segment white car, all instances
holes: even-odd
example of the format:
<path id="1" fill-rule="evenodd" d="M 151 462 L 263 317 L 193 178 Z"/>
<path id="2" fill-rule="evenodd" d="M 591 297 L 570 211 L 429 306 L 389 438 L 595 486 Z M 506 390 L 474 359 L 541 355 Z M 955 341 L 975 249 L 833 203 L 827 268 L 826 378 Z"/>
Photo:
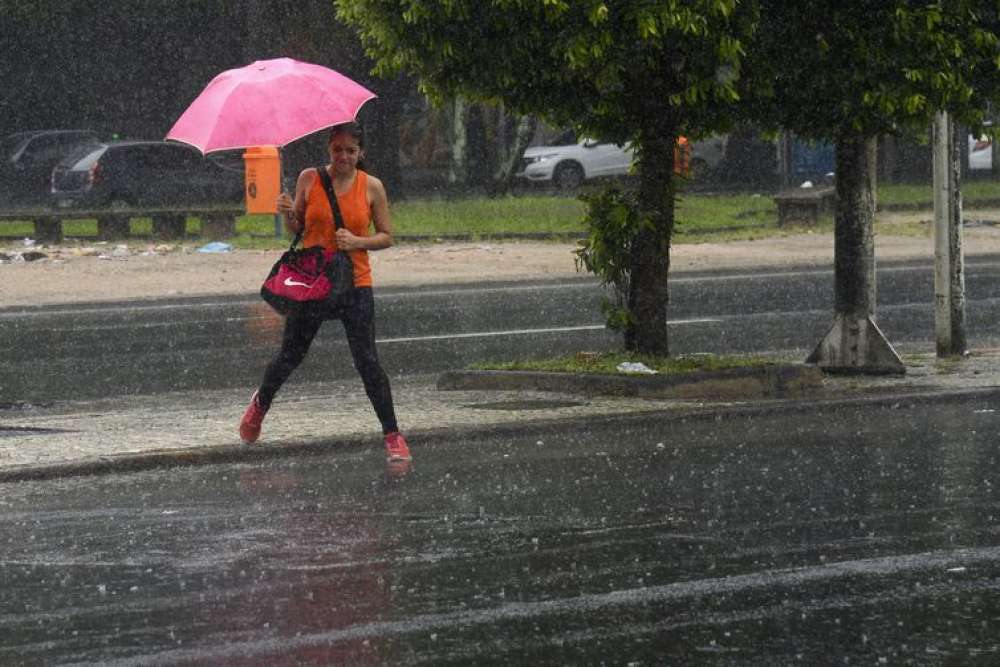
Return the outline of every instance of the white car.
<path id="1" fill-rule="evenodd" d="M 610 143 L 599 143 L 587 138 L 576 143 L 533 147 L 526 149 L 522 162 L 522 169 L 515 175 L 533 182 L 550 182 L 561 190 L 570 190 L 576 188 L 586 180 L 602 177 L 624 176 L 630 173 L 633 160 L 632 150 L 627 146 L 623 147 Z"/>
<path id="2" fill-rule="evenodd" d="M 992 169 L 992 140 L 988 137 L 984 136 L 977 139 L 971 135 L 968 136 L 969 154 L 969 168 L 973 170 L 988 170 Z"/>
<path id="3" fill-rule="evenodd" d="M 603 177 L 623 177 L 632 174 L 634 155 L 631 145 L 622 146 L 585 139 L 576 143 L 563 143 L 558 140 L 566 138 L 565 134 L 556 140 L 558 144 L 526 148 L 520 170 L 515 176 L 535 182 L 549 182 L 561 190 L 572 190 L 587 180 Z M 692 143 L 688 176 L 698 178 L 708 170 L 717 166 L 724 157 L 728 137 L 723 135 Z"/>

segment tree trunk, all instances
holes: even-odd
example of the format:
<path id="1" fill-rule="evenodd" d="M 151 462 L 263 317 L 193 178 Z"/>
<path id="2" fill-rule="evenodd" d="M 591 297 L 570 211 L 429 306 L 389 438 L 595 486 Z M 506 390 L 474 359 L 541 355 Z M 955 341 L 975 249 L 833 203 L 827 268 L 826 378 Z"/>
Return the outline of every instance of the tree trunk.
<path id="1" fill-rule="evenodd" d="M 991 139 L 991 174 L 990 176 L 992 180 L 1000 180 L 1000 150 L 998 150 L 998 143 L 997 139 Z M 967 142 L 967 138 L 963 138 L 962 140 Z"/>
<path id="2" fill-rule="evenodd" d="M 779 134 L 775 147 L 777 160 L 779 187 L 784 188 L 790 187 L 792 179 L 792 167 L 791 152 L 792 136 L 788 131 L 784 131 Z"/>
<path id="3" fill-rule="evenodd" d="M 533 139 L 537 128 L 537 118 L 533 116 L 519 116 L 513 137 L 502 145 L 502 157 L 499 161 L 497 169 L 494 175 L 492 192 L 496 196 L 508 193 L 513 186 L 514 178 L 525 150 Z"/>
<path id="4" fill-rule="evenodd" d="M 837 198 L 835 214 L 835 292 L 834 323 L 806 362 L 818 364 L 823 370 L 862 373 L 902 373 L 906 371 L 899 357 L 874 322 L 876 297 L 874 235 L 877 142 L 874 137 L 852 135 L 839 138 L 836 143 L 836 188 Z"/>
<path id="5" fill-rule="evenodd" d="M 487 134 L 488 119 L 491 115 L 492 110 L 482 103 L 468 104 L 466 118 L 466 155 L 468 179 L 466 184 L 479 190 L 488 186 L 492 170 L 490 155 L 492 149 Z"/>
<path id="6" fill-rule="evenodd" d="M 468 183 L 467 137 L 467 105 L 462 97 L 455 97 L 452 106 L 452 116 L 451 157 L 448 178 L 450 184 L 463 186 Z"/>
<path id="7" fill-rule="evenodd" d="M 835 312 L 854 315 L 873 316 L 876 300 L 874 233 L 876 182 L 876 139 L 856 136 L 839 140 L 836 144 L 836 191 L 837 197 L 835 213 Z"/>
<path id="8" fill-rule="evenodd" d="M 625 330 L 625 346 L 628 351 L 668 357 L 669 350 L 666 320 L 669 297 L 668 286 L 669 252 L 674 220 L 674 187 L 673 176 L 674 148 L 678 133 L 674 127 L 664 127 L 663 122 L 653 122 L 649 128 L 643 130 L 637 156 L 639 180 L 639 197 L 642 218 L 652 224 L 643 226 L 634 239 L 631 251 L 631 276 L 627 307 L 633 319 Z"/>

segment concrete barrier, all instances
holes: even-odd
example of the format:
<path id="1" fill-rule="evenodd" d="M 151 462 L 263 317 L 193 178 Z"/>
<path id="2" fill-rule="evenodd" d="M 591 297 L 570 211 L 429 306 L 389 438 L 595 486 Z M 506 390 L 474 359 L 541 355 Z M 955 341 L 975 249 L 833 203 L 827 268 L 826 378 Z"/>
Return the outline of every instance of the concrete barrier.
<path id="1" fill-rule="evenodd" d="M 640 376 L 521 371 L 448 371 L 439 376 L 437 390 L 528 390 L 597 395 L 628 396 L 644 398 L 703 399 L 747 399 L 788 398 L 805 396 L 822 386 L 823 374 L 818 367 L 806 365 L 776 365 L 663 375 L 644 375 Z"/>

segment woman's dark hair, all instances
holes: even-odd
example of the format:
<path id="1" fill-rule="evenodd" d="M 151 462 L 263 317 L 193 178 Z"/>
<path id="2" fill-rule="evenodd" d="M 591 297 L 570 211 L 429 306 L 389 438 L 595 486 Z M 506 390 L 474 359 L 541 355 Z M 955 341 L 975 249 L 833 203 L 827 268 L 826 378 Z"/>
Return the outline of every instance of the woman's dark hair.
<path id="1" fill-rule="evenodd" d="M 362 127 L 359 123 L 353 121 L 333 126 L 330 130 L 327 141 L 328 146 L 336 136 L 343 135 L 347 135 L 356 139 L 360 148 L 364 149 L 364 131 Z M 358 159 L 357 168 L 362 170 L 367 171 L 363 159 Z"/>

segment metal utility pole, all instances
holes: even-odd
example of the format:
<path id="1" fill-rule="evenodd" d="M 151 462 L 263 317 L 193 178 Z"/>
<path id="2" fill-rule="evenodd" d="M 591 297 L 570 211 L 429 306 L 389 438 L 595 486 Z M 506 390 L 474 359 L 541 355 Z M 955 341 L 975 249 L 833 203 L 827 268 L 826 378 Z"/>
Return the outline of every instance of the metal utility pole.
<path id="1" fill-rule="evenodd" d="M 935 320 L 936 350 L 938 358 L 966 354 L 964 263 L 962 247 L 962 208 L 960 186 L 960 169 L 954 124 L 948 113 L 941 111 L 936 115 L 934 123 L 933 167 L 933 185 L 935 220 Z"/>

